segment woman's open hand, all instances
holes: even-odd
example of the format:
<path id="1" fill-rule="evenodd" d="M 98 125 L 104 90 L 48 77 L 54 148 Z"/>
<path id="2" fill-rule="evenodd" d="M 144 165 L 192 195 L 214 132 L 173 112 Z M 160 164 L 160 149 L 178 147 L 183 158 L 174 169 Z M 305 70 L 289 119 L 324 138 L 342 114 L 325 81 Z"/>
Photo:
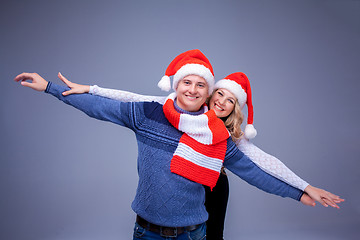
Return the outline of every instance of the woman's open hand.
<path id="1" fill-rule="evenodd" d="M 72 94 L 76 94 L 87 93 L 90 91 L 90 87 L 89 85 L 85 85 L 77 84 L 72 82 L 67 79 L 59 72 L 58 75 L 59 79 L 65 83 L 71 89 L 62 93 L 63 96 L 66 96 Z"/>
<path id="2" fill-rule="evenodd" d="M 327 208 L 330 204 L 330 206 L 335 208 L 339 208 L 339 206 L 337 204 L 342 202 L 345 201 L 345 200 L 336 195 L 322 189 L 314 187 L 310 185 L 308 185 L 305 189 L 304 191 L 314 200 L 317 201 Z"/>

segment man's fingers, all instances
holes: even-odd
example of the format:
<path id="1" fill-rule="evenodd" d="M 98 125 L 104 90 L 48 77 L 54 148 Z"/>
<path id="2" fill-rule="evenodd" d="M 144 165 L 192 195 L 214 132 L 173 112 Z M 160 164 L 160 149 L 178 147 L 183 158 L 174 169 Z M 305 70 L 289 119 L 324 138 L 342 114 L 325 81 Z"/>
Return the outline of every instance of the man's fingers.
<path id="1" fill-rule="evenodd" d="M 18 82 L 21 81 L 28 79 L 32 79 L 31 80 L 33 79 L 33 74 L 31 73 L 22 73 L 18 75 L 14 78 L 14 81 Z"/>
<path id="2" fill-rule="evenodd" d="M 32 83 L 24 81 L 21 81 L 21 85 L 28 87 L 32 87 L 31 86 Z"/>

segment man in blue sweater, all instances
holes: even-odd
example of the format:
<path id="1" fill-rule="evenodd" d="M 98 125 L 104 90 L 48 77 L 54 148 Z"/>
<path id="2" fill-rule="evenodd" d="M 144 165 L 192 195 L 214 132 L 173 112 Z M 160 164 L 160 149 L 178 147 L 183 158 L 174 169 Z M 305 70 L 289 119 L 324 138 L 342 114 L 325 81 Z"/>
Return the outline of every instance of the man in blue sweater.
<path id="1" fill-rule="evenodd" d="M 174 75 L 173 87 L 177 94 L 171 94 L 164 105 L 154 102 L 121 102 L 88 94 L 79 94 L 63 96 L 63 92 L 70 89 L 47 81 L 35 73 L 22 73 L 16 77 L 14 81 L 20 81 L 22 85 L 38 91 L 43 91 L 97 119 L 112 122 L 131 129 L 135 133 L 138 144 L 138 169 L 139 181 L 135 198 L 132 204 L 132 208 L 137 215 L 134 233 L 134 239 L 164 239 L 171 237 L 178 239 L 205 239 L 206 227 L 205 223 L 208 217 L 204 204 L 205 193 L 203 184 L 213 187 L 217 180 L 221 167 L 224 166 L 242 179 L 264 191 L 284 197 L 289 197 L 299 201 L 304 196 L 302 191 L 298 190 L 264 172 L 245 156 L 235 145 L 225 127 L 212 110 L 208 112 L 204 103 L 211 92 L 214 84 L 214 78 L 212 68 L 206 57 L 198 50 L 192 50 L 177 56 L 169 66 L 160 84 L 163 89 L 169 88 L 169 76 Z"/>

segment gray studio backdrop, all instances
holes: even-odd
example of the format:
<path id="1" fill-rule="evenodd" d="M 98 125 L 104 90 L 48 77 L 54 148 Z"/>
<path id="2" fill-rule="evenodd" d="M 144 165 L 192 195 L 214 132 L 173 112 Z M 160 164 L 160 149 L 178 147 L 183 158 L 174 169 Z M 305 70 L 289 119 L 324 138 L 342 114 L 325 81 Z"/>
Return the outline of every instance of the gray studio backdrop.
<path id="1" fill-rule="evenodd" d="M 16 1 L 4 0 L 0 7 L 0 74 L 2 86 L 0 97 L 1 116 L 0 207 L 0 240 L 50 240 L 71 239 L 104 240 L 131 239 L 135 216 L 130 207 L 137 184 L 136 158 L 137 154 L 136 141 L 132 132 L 117 125 L 92 119 L 45 93 L 39 93 L 13 82 L 13 77 L 22 72 L 37 72 L 48 80 L 61 84 L 57 77 L 58 70 L 74 82 L 128 90 L 143 94 L 166 95 L 155 86 L 170 62 L 180 52 L 197 48 L 204 52 L 212 62 L 217 80 L 235 71 L 244 71 L 252 83 L 254 108 L 254 123 L 259 135 L 252 142 L 279 158 L 296 173 L 311 184 L 338 194 L 347 199 L 338 210 L 317 205 L 314 209 L 289 199 L 285 199 L 262 192 L 229 173 L 230 194 L 225 233 L 226 239 L 358 239 L 360 223 L 359 191 L 360 119 L 359 107 L 360 1 L 289 0 L 260 1 L 256 0 L 242 1 L 69 1 Z"/>

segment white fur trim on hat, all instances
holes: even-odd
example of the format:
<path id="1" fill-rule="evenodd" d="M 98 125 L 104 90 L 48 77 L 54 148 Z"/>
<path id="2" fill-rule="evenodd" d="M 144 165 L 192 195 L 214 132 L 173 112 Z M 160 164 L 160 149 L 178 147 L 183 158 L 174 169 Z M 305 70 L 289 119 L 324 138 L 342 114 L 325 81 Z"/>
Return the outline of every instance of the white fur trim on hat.
<path id="1" fill-rule="evenodd" d="M 197 75 L 203 77 L 207 82 L 209 89 L 209 94 L 211 94 L 213 90 L 215 81 L 213 75 L 209 69 L 203 65 L 199 64 L 187 64 L 183 66 L 175 73 L 173 80 L 173 89 L 176 90 L 179 81 L 183 79 L 185 77 L 189 75 Z"/>
<path id="2" fill-rule="evenodd" d="M 165 91 L 169 91 L 171 89 L 170 78 L 170 77 L 165 75 L 165 77 L 164 75 L 158 83 L 158 87 L 162 90 Z"/>
<path id="3" fill-rule="evenodd" d="M 257 135 L 257 131 L 256 130 L 252 124 L 247 124 L 244 131 L 244 134 L 247 139 L 251 139 L 253 138 Z"/>
<path id="4" fill-rule="evenodd" d="M 223 80 L 219 80 L 215 85 L 215 89 L 224 88 L 231 92 L 233 94 L 234 94 L 238 101 L 242 110 L 243 106 L 244 107 L 247 100 L 247 95 L 243 88 L 237 83 L 235 81 L 227 79 L 221 79 Z"/>

